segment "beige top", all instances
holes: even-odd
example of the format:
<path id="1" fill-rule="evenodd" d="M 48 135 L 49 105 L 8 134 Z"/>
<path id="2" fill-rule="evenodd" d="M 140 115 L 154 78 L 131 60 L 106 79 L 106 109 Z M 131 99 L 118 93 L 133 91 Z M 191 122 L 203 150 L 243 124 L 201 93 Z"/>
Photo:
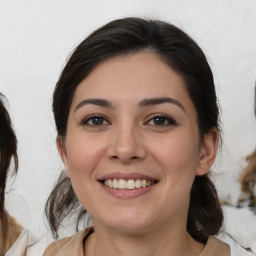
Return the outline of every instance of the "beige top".
<path id="1" fill-rule="evenodd" d="M 0 220 L 0 256 L 5 255 L 5 254 L 13 245 L 20 235 L 22 231 L 23 227 L 19 224 L 18 224 L 14 218 L 8 215 L 8 212 L 7 214 L 7 235 L 5 232 L 5 240 L 2 238 L 4 238 L 2 234 L 2 226 L 3 224 Z"/>
<path id="2" fill-rule="evenodd" d="M 37 240 L 36 239 L 30 231 L 26 229 L 23 229 L 20 235 L 16 241 L 10 249 L 9 249 L 5 255 L 6 256 L 35 256 L 42 255 L 37 253 L 39 253 L 39 252 L 33 248 L 32 250 L 32 248 L 36 243 Z"/>
<path id="3" fill-rule="evenodd" d="M 44 256 L 85 256 L 83 248 L 85 239 L 91 234 L 95 231 L 93 229 L 92 227 L 81 231 L 77 233 L 71 237 L 68 237 L 54 242 L 48 246 L 43 255 Z M 204 249 L 200 255 L 198 256 L 230 256 L 231 254 L 229 245 L 221 241 L 215 237 L 209 237 L 208 241 Z"/>

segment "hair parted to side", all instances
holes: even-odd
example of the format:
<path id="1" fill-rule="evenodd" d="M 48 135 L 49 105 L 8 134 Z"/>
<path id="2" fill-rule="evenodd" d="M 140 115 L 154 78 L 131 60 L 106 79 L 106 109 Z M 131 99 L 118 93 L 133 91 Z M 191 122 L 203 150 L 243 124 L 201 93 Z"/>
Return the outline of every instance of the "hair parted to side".
<path id="1" fill-rule="evenodd" d="M 11 120 L 8 112 L 4 105 L 3 101 L 4 97 L 0 92 L 0 214 L 1 230 L 3 239 L 7 239 L 9 223 L 9 216 L 5 208 L 5 190 L 6 186 L 7 178 L 9 171 L 10 164 L 12 157 L 14 160 L 14 169 L 12 172 L 13 175 L 17 173 L 18 167 L 17 144 L 17 140 L 14 131 L 12 127 Z"/>
<path id="2" fill-rule="evenodd" d="M 71 56 L 62 72 L 60 77 L 56 85 L 53 97 L 53 111 L 58 134 L 64 141 L 67 130 L 67 122 L 70 108 L 76 88 L 83 79 L 98 65 L 105 60 L 115 56 L 127 55 L 143 51 L 149 51 L 159 56 L 184 79 L 188 93 L 197 111 L 197 119 L 201 142 L 205 134 L 213 128 L 217 128 L 220 141 L 219 113 L 213 77 L 211 70 L 204 54 L 196 42 L 180 29 L 173 25 L 162 21 L 130 17 L 122 19 L 115 20 L 101 27 L 90 35 L 80 43 Z M 187 226 L 187 230 L 193 238 L 200 242 L 205 242 L 208 236 L 217 234 L 222 226 L 223 215 L 215 187 L 207 175 L 202 176 L 196 176 L 192 187 Z M 79 203 L 73 190 L 70 181 L 65 175 L 61 175 L 46 204 L 45 211 L 54 237 L 58 238 L 58 228 L 65 217 L 70 214 L 72 207 L 80 208 L 80 213 L 77 218 L 77 224 L 86 211 Z"/>

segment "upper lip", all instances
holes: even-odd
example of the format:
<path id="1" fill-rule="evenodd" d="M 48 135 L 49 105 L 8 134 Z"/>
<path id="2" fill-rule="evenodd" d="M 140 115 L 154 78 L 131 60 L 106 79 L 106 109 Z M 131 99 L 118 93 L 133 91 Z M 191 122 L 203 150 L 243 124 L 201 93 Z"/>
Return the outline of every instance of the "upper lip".
<path id="1" fill-rule="evenodd" d="M 144 179 L 148 181 L 154 181 L 158 180 L 158 179 L 151 176 L 145 175 L 140 173 L 136 173 L 118 172 L 114 172 L 110 173 L 103 175 L 98 178 L 99 181 L 110 179 L 121 179 L 128 180 L 132 179 L 134 180 L 139 179 L 143 180 Z"/>

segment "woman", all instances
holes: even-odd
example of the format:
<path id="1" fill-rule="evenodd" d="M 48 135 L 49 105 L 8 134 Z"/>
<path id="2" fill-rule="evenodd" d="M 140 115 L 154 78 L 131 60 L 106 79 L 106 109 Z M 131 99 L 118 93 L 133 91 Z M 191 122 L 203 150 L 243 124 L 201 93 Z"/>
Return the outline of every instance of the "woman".
<path id="1" fill-rule="evenodd" d="M 219 232 L 222 225 L 223 215 L 214 186 L 208 177 L 208 172 L 215 159 L 217 146 L 220 135 L 219 114 L 212 72 L 201 49 L 189 36 L 176 27 L 165 22 L 132 18 L 126 18 L 113 21 L 95 31 L 78 46 L 67 63 L 57 83 L 53 98 L 53 110 L 58 134 L 57 146 L 67 172 L 61 175 L 46 204 L 46 212 L 54 237 L 58 238 L 58 229 L 64 218 L 82 205 L 77 220 L 77 224 L 85 212 L 89 213 L 93 221 L 93 227 L 81 231 L 73 236 L 53 243 L 46 250 L 44 255 L 162 255 L 230 255 L 230 247 L 213 236 Z"/>
<path id="2" fill-rule="evenodd" d="M 14 165 L 13 175 L 17 174 L 18 166 L 17 145 L 17 141 L 16 136 L 12 127 L 11 120 L 7 110 L 3 103 L 4 96 L 0 92 L 0 191 L 1 195 L 0 204 L 0 256 L 19 256 L 32 255 L 28 253 L 27 247 L 34 243 L 34 239 L 32 235 L 28 230 L 23 228 L 14 218 L 9 215 L 5 208 L 5 191 L 7 179 L 10 169 L 9 169 L 11 160 L 13 159 Z"/>
<path id="3" fill-rule="evenodd" d="M 8 113 L 2 101 L 3 96 L 4 95 L 0 94 L 0 130 L 1 128 L 0 137 L 0 189 L 1 193 L 0 208 L 0 230 L 1 234 L 0 245 L 0 255 L 4 255 L 17 239 L 21 233 L 22 227 L 12 218 L 9 215 L 5 209 L 5 191 L 7 176 L 9 169 L 10 164 L 12 157 L 14 160 L 14 169 L 13 173 L 16 174 L 18 167 L 17 146 L 17 142 L 16 137 L 11 125 L 11 121 Z"/>

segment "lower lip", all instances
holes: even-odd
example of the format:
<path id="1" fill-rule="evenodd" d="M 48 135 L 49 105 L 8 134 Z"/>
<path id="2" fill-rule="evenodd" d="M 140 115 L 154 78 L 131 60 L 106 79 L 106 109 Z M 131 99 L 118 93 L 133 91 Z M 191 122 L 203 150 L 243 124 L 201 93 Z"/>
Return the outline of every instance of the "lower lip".
<path id="1" fill-rule="evenodd" d="M 131 189 L 132 190 L 126 189 L 117 189 L 111 188 L 107 186 L 106 186 L 100 182 L 101 185 L 105 191 L 106 191 L 113 196 L 119 198 L 127 199 L 131 198 L 135 198 L 143 195 L 151 190 L 155 185 L 155 184 L 152 185 L 148 187 L 143 188 Z"/>

